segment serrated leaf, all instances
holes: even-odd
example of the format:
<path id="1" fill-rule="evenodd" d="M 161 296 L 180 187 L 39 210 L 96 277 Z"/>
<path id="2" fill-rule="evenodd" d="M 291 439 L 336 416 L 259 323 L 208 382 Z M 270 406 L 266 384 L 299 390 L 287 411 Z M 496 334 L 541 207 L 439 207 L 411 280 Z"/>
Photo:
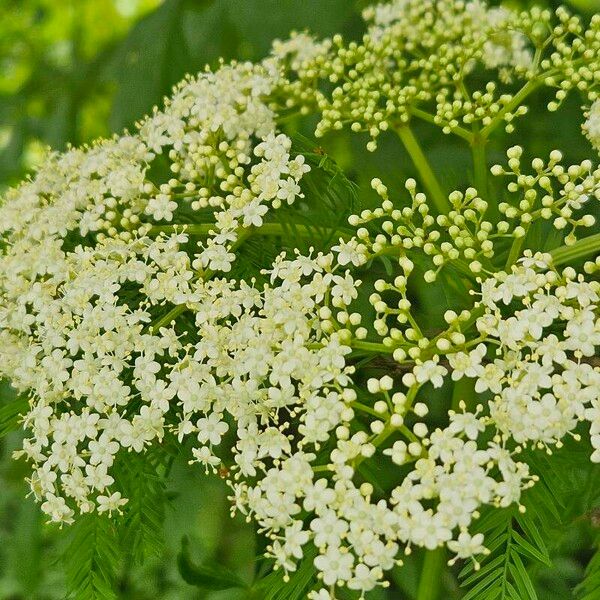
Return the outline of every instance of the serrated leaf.
<path id="1" fill-rule="evenodd" d="M 123 547 L 131 556 L 134 562 L 141 563 L 150 556 L 159 556 L 164 549 L 164 536 L 163 525 L 165 517 L 165 483 L 164 478 L 158 471 L 162 463 L 168 459 L 168 455 L 163 452 L 158 457 L 158 461 L 153 462 L 151 452 L 141 456 L 130 452 L 116 465 L 116 476 L 123 491 L 123 496 L 129 500 L 123 508 L 123 513 L 120 519 L 119 532 Z"/>
<path id="2" fill-rule="evenodd" d="M 544 553 L 535 547 L 519 534 L 513 531 L 512 535 L 513 539 L 516 543 L 515 550 L 528 557 L 538 561 L 551 567 L 552 563 L 547 553 Z"/>
<path id="3" fill-rule="evenodd" d="M 75 600 L 113 600 L 117 598 L 114 587 L 120 558 L 118 550 L 119 546 L 114 526 L 107 516 L 94 513 L 80 516 L 70 528 L 71 541 L 63 556 L 63 563 L 65 567 L 67 590 L 67 598 Z"/>
<path id="4" fill-rule="evenodd" d="M 520 595 L 519 598 L 522 600 L 538 600 L 538 598 L 530 578 L 521 559 L 516 551 L 514 549 L 511 553 L 510 559 L 508 562 L 508 568 L 513 577 L 515 583 Z"/>
<path id="5" fill-rule="evenodd" d="M 477 526 L 477 531 L 484 533 L 486 546 L 491 552 L 483 561 L 481 573 L 475 572 L 469 563 L 460 571 L 461 587 L 467 588 L 467 592 L 463 600 L 491 600 L 496 598 L 520 600 L 538 600 L 534 585 L 522 557 L 534 562 L 552 566 L 550 559 L 537 524 L 534 520 L 535 514 L 522 515 L 513 507 L 503 510 L 491 509 L 493 514 L 487 513 Z M 529 539 L 531 533 L 534 539 Z"/>
<path id="6" fill-rule="evenodd" d="M 498 569 L 491 572 L 482 580 L 476 585 L 470 588 L 462 599 L 463 600 L 479 600 L 479 594 L 488 588 L 492 584 L 500 579 L 503 575 L 503 569 Z"/>
<path id="7" fill-rule="evenodd" d="M 477 571 L 473 571 L 473 573 L 467 578 L 462 581 L 462 585 L 466 587 L 470 586 L 485 576 L 492 571 L 496 570 L 503 562 L 503 556 L 498 556 L 490 562 L 486 564 L 481 568 Z"/>
<path id="8" fill-rule="evenodd" d="M 262 600 L 305 600 L 308 589 L 316 578 L 316 569 L 313 562 L 317 553 L 316 548 L 312 547 L 304 551 L 304 556 L 296 571 L 289 573 L 289 580 L 285 582 L 282 571 L 273 571 L 268 575 L 256 583 L 253 589 L 264 592 L 260 597 Z"/>

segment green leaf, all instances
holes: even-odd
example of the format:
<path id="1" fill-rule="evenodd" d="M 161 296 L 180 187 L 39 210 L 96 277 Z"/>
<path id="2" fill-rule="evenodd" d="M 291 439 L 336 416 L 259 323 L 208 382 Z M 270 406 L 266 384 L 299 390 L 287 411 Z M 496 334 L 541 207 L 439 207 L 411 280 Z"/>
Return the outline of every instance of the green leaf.
<path id="1" fill-rule="evenodd" d="M 116 580 L 120 560 L 118 538 L 113 524 L 107 516 L 94 513 L 80 516 L 70 528 L 71 541 L 63 555 L 68 593 L 67 598 L 75 600 L 113 600 L 117 598 L 114 585 Z"/>
<path id="2" fill-rule="evenodd" d="M 587 566 L 584 579 L 575 589 L 575 595 L 578 600 L 597 600 L 600 596 L 600 535 L 596 535 L 595 545 L 596 551 Z"/>
<path id="3" fill-rule="evenodd" d="M 22 416 L 26 413 L 29 408 L 29 404 L 27 400 L 23 398 L 19 398 L 0 408 L 0 438 L 11 432 L 19 428 Z"/>
<path id="4" fill-rule="evenodd" d="M 178 570 L 185 582 L 191 585 L 213 591 L 230 589 L 235 588 L 248 588 L 247 584 L 235 573 L 219 564 L 212 562 L 204 562 L 199 565 L 194 563 L 190 557 L 189 542 L 189 538 L 186 535 L 182 540 L 182 547 L 177 559 Z"/>
<path id="5" fill-rule="evenodd" d="M 547 552 L 542 552 L 531 544 L 524 538 L 516 532 L 513 532 L 513 539 L 517 542 L 516 549 L 519 552 L 523 555 L 538 561 L 549 566 L 553 566 Z"/>
<path id="6" fill-rule="evenodd" d="M 492 571 L 496 571 L 499 566 L 503 564 L 503 556 L 497 556 L 491 561 L 487 563 L 481 568 L 477 571 L 475 571 L 468 577 L 462 581 L 463 586 L 468 587 L 473 583 L 486 576 Z"/>
<path id="7" fill-rule="evenodd" d="M 537 600 L 537 596 L 529 575 L 522 561 L 517 552 L 514 549 L 511 553 L 510 561 L 508 563 L 508 568 L 512 575 L 519 592 L 519 598 L 522 600 Z"/>
<path id="8" fill-rule="evenodd" d="M 281 570 L 273 571 L 255 584 L 254 589 L 263 593 L 259 596 L 261 600 L 304 600 L 310 587 L 311 587 L 316 578 L 316 569 L 314 565 L 314 559 L 318 551 L 313 547 L 304 550 L 304 555 L 295 572 L 289 573 L 289 580 L 286 581 Z"/>
<path id="9" fill-rule="evenodd" d="M 163 525 L 165 517 L 165 478 L 160 472 L 162 467 L 168 462 L 169 456 L 159 449 L 142 455 L 128 453 L 116 464 L 116 477 L 128 502 L 123 506 L 122 525 L 118 528 L 123 547 L 129 553 L 135 562 L 141 563 L 150 556 L 160 556 L 164 548 L 164 536 Z"/>
<path id="10" fill-rule="evenodd" d="M 520 600 L 537 600 L 537 595 L 529 571 L 521 557 L 525 557 L 529 560 L 548 565 L 552 564 L 542 541 L 542 547 L 537 546 L 535 540 L 527 540 L 522 522 L 526 520 L 514 507 L 501 510 L 493 509 L 478 524 L 477 531 L 484 533 L 486 547 L 490 550 L 490 554 L 483 562 L 482 568 L 478 571 L 474 570 L 471 564 L 467 564 L 458 575 L 462 581 L 461 586 L 467 588 L 467 592 L 462 600 L 494 600 L 498 598 Z M 531 516 L 527 528 L 530 531 L 536 530 L 536 538 L 539 534 Z"/>

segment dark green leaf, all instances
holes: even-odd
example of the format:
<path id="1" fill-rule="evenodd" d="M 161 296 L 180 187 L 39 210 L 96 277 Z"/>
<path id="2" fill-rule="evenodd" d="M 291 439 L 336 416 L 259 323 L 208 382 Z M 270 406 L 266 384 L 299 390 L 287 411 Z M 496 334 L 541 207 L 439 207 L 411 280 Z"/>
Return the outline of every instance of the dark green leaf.
<path id="1" fill-rule="evenodd" d="M 316 570 L 313 562 L 317 553 L 316 548 L 312 547 L 306 551 L 303 558 L 295 572 L 289 573 L 289 580 L 285 581 L 282 570 L 273 571 L 255 584 L 254 588 L 259 594 L 260 600 L 304 600 L 310 587 L 316 578 Z"/>
<path id="2" fill-rule="evenodd" d="M 19 428 L 22 416 L 26 413 L 29 407 L 29 404 L 27 400 L 23 398 L 19 398 L 0 408 L 0 438 L 10 432 Z"/>
<path id="3" fill-rule="evenodd" d="M 117 598 L 114 585 L 120 560 L 118 538 L 113 524 L 108 516 L 95 514 L 81 515 L 70 528 L 71 541 L 63 556 L 63 562 L 65 566 L 68 598 L 75 600 L 112 600 Z"/>
<path id="4" fill-rule="evenodd" d="M 238 575 L 223 566 L 213 562 L 204 562 L 201 564 L 195 564 L 190 557 L 189 543 L 189 539 L 187 536 L 182 539 L 182 546 L 177 558 L 177 563 L 179 572 L 186 583 L 198 587 L 209 590 L 223 590 L 235 588 L 248 588 L 247 584 L 240 579 Z"/>

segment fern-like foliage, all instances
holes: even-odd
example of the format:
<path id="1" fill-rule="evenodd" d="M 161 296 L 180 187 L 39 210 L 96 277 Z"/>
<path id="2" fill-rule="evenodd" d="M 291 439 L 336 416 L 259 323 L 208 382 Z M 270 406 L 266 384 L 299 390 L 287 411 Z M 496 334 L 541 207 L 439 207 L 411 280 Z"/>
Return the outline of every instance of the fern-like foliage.
<path id="1" fill-rule="evenodd" d="M 164 546 L 164 523 L 166 503 L 165 489 L 166 485 L 165 479 L 170 465 L 171 456 L 159 448 L 142 455 L 131 453 L 125 456 L 117 466 L 117 476 L 123 491 L 123 496 L 129 499 L 123 508 L 123 513 L 119 521 L 119 535 L 120 541 L 129 558 L 135 562 L 140 563 L 152 556 L 160 556 Z"/>
<path id="2" fill-rule="evenodd" d="M 315 141 L 297 133 L 293 137 L 292 153 L 302 154 L 312 170 L 302 178 L 302 187 L 304 198 L 295 202 L 291 207 L 283 206 L 270 216 L 285 229 L 285 235 L 278 248 L 297 248 L 301 251 L 308 251 L 309 247 L 328 248 L 339 240 L 340 234 L 348 231 L 347 217 L 358 210 L 358 186 L 348 178 L 340 167 Z M 305 235 L 308 228 L 310 236 Z"/>
<path id="3" fill-rule="evenodd" d="M 112 600 L 117 597 L 114 590 L 120 562 L 119 541 L 115 526 L 108 516 L 94 513 L 79 517 L 70 529 L 71 540 L 64 554 L 63 560 L 65 568 L 68 600 Z"/>
<path id="4" fill-rule="evenodd" d="M 591 512 L 600 505 L 600 470 L 588 460 L 590 449 L 586 445 L 567 442 L 566 447 L 550 456 L 537 452 L 527 452 L 527 461 L 539 479 L 535 486 L 526 492 L 523 500 L 526 510 L 523 514 L 516 507 L 500 510 L 490 510 L 480 521 L 477 529 L 485 535 L 486 545 L 491 552 L 483 561 L 480 569 L 476 571 L 472 563 L 465 565 L 459 576 L 467 593 L 462 600 L 545 600 L 536 592 L 535 573 L 541 566 L 552 567 L 552 547 L 548 547 L 552 540 L 560 539 L 560 531 L 571 526 L 576 519 L 589 518 Z M 585 580 L 577 590 L 583 600 L 600 600 L 600 552 L 597 552 L 588 567 Z"/>
<path id="5" fill-rule="evenodd" d="M 313 547 L 305 551 L 305 554 L 296 571 L 289 574 L 289 580 L 285 581 L 282 570 L 273 571 L 258 582 L 255 586 L 260 600 L 304 600 L 307 596 L 308 592 L 316 580 L 316 569 L 313 562 L 316 555 L 316 549 Z"/>
<path id="6" fill-rule="evenodd" d="M 164 520 L 166 503 L 165 484 L 173 455 L 164 448 L 158 448 L 141 455 L 130 453 L 115 465 L 115 475 L 128 502 L 124 505 L 122 515 L 116 519 L 104 514 L 95 513 L 78 517 L 68 530 L 71 540 L 63 555 L 69 600 L 114 600 L 117 580 L 122 561 L 141 563 L 149 557 L 160 555 L 163 549 Z"/>
<path id="7" fill-rule="evenodd" d="M 468 563 L 461 572 L 462 584 L 468 591 L 462 600 L 540 600 L 525 564 L 530 561 L 539 561 L 551 567 L 549 554 L 534 519 L 511 507 L 507 509 L 491 511 L 480 521 L 478 530 L 485 533 L 487 547 L 491 552 L 481 569 L 475 570 L 473 563 Z"/>

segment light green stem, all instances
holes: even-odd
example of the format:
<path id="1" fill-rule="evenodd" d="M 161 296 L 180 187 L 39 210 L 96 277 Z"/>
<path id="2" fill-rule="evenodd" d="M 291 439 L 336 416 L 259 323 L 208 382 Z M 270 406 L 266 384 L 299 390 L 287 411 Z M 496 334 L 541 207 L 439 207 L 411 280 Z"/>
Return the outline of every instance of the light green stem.
<path id="1" fill-rule="evenodd" d="M 436 121 L 435 116 L 427 112 L 415 107 L 409 107 L 410 114 L 414 116 L 439 127 L 440 123 Z M 470 143 L 472 138 L 472 133 L 468 130 L 460 126 L 456 126 L 451 128 L 452 133 L 466 140 Z"/>
<path id="2" fill-rule="evenodd" d="M 426 551 L 420 578 L 416 600 L 439 600 L 442 590 L 442 576 L 446 560 L 446 551 L 444 546 L 431 551 Z"/>
<path id="3" fill-rule="evenodd" d="M 395 348 L 387 346 L 383 344 L 374 342 L 370 342 L 354 339 L 350 344 L 353 349 L 358 350 L 383 354 L 392 354 Z"/>
<path id="4" fill-rule="evenodd" d="M 526 233 L 522 236 L 514 239 L 509 251 L 509 252 L 505 266 L 505 270 L 509 270 L 510 268 L 517 260 L 520 257 L 522 248 L 527 234 L 528 226 L 526 226 Z"/>
<path id="5" fill-rule="evenodd" d="M 507 113 L 511 112 L 516 108 L 534 91 L 543 83 L 543 79 L 541 76 L 540 78 L 532 79 L 526 83 L 500 111 L 496 114 L 491 122 L 481 130 L 481 137 L 487 138 L 503 121 Z"/>
<path id="6" fill-rule="evenodd" d="M 485 138 L 478 134 L 475 134 L 472 140 L 471 147 L 473 159 L 474 171 L 474 180 L 475 186 L 481 198 L 488 201 L 488 171 L 485 146 L 486 142 Z"/>
<path id="7" fill-rule="evenodd" d="M 578 259 L 600 254 L 600 233 L 581 239 L 573 243 L 575 244 L 562 246 L 549 252 L 552 256 L 554 265 L 562 265 Z"/>
<path id="8" fill-rule="evenodd" d="M 252 235 L 267 236 L 281 236 L 288 235 L 292 232 L 304 238 L 313 238 L 317 232 L 326 232 L 331 239 L 337 241 L 340 237 L 346 240 L 351 237 L 351 232 L 347 230 L 297 224 L 283 225 L 279 223 L 264 223 L 262 226 L 252 229 Z M 207 236 L 210 232 L 215 230 L 215 223 L 206 223 L 202 224 L 157 225 L 152 227 L 149 232 L 150 236 L 157 235 L 160 233 L 171 233 L 178 231 L 197 236 Z"/>
<path id="9" fill-rule="evenodd" d="M 187 308 L 185 304 L 181 304 L 174 307 L 166 314 L 151 325 L 151 331 L 155 332 L 159 331 L 161 327 L 164 327 L 169 325 L 181 314 L 186 311 Z"/>
<path id="10" fill-rule="evenodd" d="M 445 215 L 451 208 L 447 196 L 441 187 L 431 167 L 418 142 L 408 125 L 402 125 L 395 128 L 398 134 L 413 162 L 438 212 Z"/>

